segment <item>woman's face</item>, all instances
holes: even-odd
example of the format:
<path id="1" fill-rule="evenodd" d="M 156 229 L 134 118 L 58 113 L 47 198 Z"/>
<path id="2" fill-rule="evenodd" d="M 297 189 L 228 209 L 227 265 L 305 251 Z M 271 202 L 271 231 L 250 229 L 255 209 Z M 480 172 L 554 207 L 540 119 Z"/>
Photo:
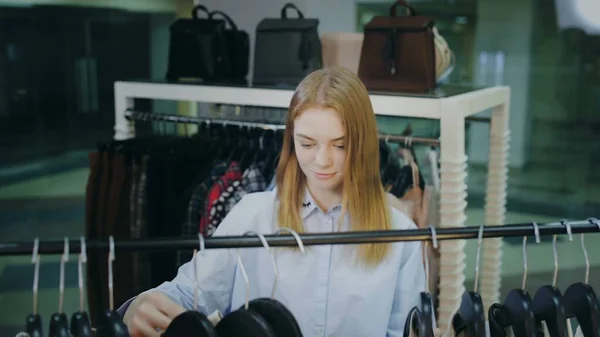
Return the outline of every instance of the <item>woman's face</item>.
<path id="1" fill-rule="evenodd" d="M 311 190 L 316 189 L 339 192 L 341 190 L 345 168 L 346 155 L 344 146 L 345 142 L 344 138 L 345 134 L 343 124 L 338 112 L 329 108 L 313 108 L 302 112 L 294 122 L 294 142 L 295 150 L 299 164 L 306 177 L 308 186 Z"/>

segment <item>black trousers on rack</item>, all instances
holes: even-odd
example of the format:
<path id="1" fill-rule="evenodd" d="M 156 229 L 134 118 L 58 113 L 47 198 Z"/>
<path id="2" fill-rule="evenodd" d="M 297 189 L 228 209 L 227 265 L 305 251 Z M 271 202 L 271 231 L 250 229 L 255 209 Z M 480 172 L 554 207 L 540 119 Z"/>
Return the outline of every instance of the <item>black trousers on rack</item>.
<path id="1" fill-rule="evenodd" d="M 90 173 L 86 190 L 86 239 L 107 240 L 112 235 L 115 240 L 130 238 L 130 197 L 129 193 L 132 178 L 131 169 L 131 161 L 121 154 L 106 152 L 98 152 L 89 154 L 90 164 Z M 102 253 L 88 254 L 87 283 L 90 317 L 94 325 L 99 314 L 108 308 L 109 301 L 108 282 L 108 253 Z M 114 287 L 114 302 L 117 306 L 135 294 L 131 277 L 133 253 L 119 253 L 113 263 L 113 283 L 118 286 Z"/>
<path id="2" fill-rule="evenodd" d="M 86 187 L 86 226 L 85 231 L 86 239 L 97 239 L 98 235 L 96 234 L 94 226 L 96 222 L 97 215 L 100 211 L 99 205 L 100 195 L 100 188 L 103 176 L 103 158 L 102 153 L 96 152 L 88 154 L 90 170 Z M 98 271 L 98 260 L 96 255 L 92 254 L 88 254 L 88 262 L 86 278 L 88 298 L 88 305 L 90 313 L 90 318 L 95 327 L 98 304 L 96 299 L 101 298 L 103 294 L 101 289 L 95 287 L 95 280 L 99 280 Z"/>

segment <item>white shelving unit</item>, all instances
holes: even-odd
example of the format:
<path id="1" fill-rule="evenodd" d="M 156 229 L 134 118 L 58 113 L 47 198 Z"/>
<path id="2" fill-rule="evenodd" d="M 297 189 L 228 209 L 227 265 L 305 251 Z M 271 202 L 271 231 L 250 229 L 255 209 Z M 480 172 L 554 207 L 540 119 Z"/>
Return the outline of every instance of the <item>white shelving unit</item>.
<path id="1" fill-rule="evenodd" d="M 504 225 L 506 209 L 507 161 L 510 134 L 508 129 L 510 98 L 510 89 L 504 85 L 452 95 L 423 96 L 391 94 L 370 94 L 375 114 L 381 115 L 432 119 L 440 121 L 441 141 L 440 157 L 441 171 L 441 227 L 463 227 L 466 220 L 465 210 L 467 205 L 467 158 L 465 152 L 465 118 L 487 109 L 492 109 L 485 217 L 485 225 Z M 259 106 L 281 108 L 288 108 L 294 90 L 202 85 L 181 83 L 137 82 L 115 82 L 115 140 L 127 139 L 135 136 L 134 124 L 125 118 L 126 109 L 132 109 L 136 98 Z M 440 242 L 441 260 L 439 300 L 440 304 L 439 327 L 444 328 L 453 310 L 459 306 L 464 289 L 464 240 Z M 501 239 L 486 239 L 484 243 L 480 277 L 480 292 L 485 306 L 499 302 L 502 244 Z"/>

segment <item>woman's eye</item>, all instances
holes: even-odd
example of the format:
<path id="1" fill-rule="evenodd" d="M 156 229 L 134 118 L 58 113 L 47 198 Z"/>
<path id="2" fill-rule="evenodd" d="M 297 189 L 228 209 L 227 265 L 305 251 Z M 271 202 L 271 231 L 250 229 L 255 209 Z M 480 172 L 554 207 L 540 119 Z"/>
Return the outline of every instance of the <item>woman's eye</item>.
<path id="1" fill-rule="evenodd" d="M 304 148 L 310 148 L 314 145 L 312 144 L 302 144 L 300 145 Z"/>
<path id="2" fill-rule="evenodd" d="M 335 147 L 341 150 L 343 150 L 345 148 L 344 145 L 336 145 Z"/>

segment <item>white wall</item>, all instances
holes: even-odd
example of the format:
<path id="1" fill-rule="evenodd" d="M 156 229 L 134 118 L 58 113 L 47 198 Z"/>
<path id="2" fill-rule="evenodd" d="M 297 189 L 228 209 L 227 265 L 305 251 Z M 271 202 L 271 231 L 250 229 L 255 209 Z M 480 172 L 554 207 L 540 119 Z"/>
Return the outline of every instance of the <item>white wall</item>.
<path id="1" fill-rule="evenodd" d="M 320 19 L 319 32 L 351 32 L 355 31 L 356 23 L 356 3 L 352 0 L 305 0 L 307 9 L 306 15 Z"/>

